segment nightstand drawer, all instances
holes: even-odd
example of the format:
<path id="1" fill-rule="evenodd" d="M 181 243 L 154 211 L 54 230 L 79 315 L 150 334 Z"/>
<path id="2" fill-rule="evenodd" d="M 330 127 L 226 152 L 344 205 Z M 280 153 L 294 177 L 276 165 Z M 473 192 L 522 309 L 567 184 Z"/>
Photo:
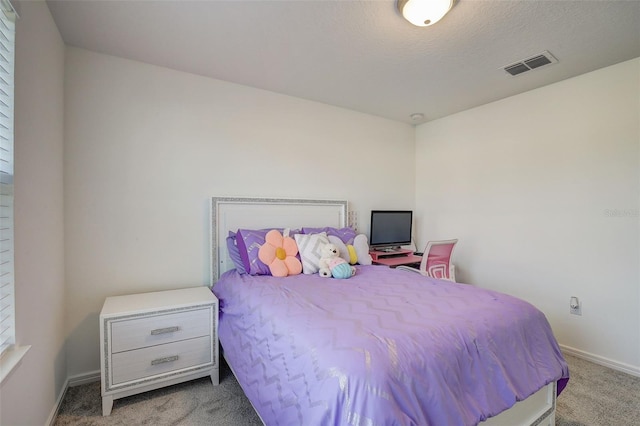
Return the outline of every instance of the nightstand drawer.
<path id="1" fill-rule="evenodd" d="M 174 313 L 169 313 L 111 322 L 111 351 L 115 353 L 152 346 L 210 335 L 213 322 L 213 316 L 212 308 L 206 306 L 205 308 Z"/>
<path id="2" fill-rule="evenodd" d="M 135 350 L 112 354 L 112 384 L 115 385 L 169 372 L 172 372 L 195 366 L 213 366 L 214 362 L 210 337 L 206 336 L 198 338 Z"/>

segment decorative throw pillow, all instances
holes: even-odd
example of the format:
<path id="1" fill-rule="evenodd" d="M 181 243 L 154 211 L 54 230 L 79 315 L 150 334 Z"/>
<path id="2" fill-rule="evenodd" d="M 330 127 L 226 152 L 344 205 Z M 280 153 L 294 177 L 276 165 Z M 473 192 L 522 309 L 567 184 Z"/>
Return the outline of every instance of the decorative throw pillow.
<path id="1" fill-rule="evenodd" d="M 321 257 L 321 249 L 324 245 L 330 243 L 325 232 L 315 234 L 295 234 L 294 237 L 300 253 L 302 264 L 304 274 L 313 274 L 319 272 L 319 261 Z"/>
<path id="2" fill-rule="evenodd" d="M 356 252 L 357 258 L 358 263 L 362 265 L 372 265 L 372 259 L 369 253 L 369 248 L 367 236 L 364 234 L 358 234 L 354 239 L 353 246 Z"/>
<path id="3" fill-rule="evenodd" d="M 236 241 L 237 235 L 235 232 L 229 231 L 228 236 L 226 239 L 227 249 L 228 254 L 234 265 L 236 270 L 241 274 L 246 274 L 247 272 L 242 261 L 238 247 Z"/>
<path id="4" fill-rule="evenodd" d="M 362 234 L 358 234 L 354 239 L 353 244 L 346 244 L 341 241 L 340 238 L 332 235 L 328 236 L 329 241 L 338 247 L 340 257 L 352 265 L 357 263 L 363 265 L 372 265 L 372 259 L 369 253 L 369 247 L 366 235 Z"/>
<path id="5" fill-rule="evenodd" d="M 352 228 L 348 227 L 341 228 L 329 227 L 316 228 L 310 227 L 302 227 L 302 234 L 315 234 L 324 232 L 328 236 L 334 236 L 339 238 L 345 244 L 352 244 L 355 237 L 356 233 Z"/>
<path id="6" fill-rule="evenodd" d="M 265 242 L 260 248 L 258 252 L 259 258 L 269 269 L 272 275 L 276 277 L 285 277 L 289 275 L 296 275 L 302 273 L 302 266 L 300 261 L 296 257 L 298 250 L 296 243 L 293 238 L 287 236 L 283 237 L 279 231 L 275 230 L 270 230 L 265 237 Z"/>
<path id="7" fill-rule="evenodd" d="M 267 265 L 265 265 L 258 257 L 260 247 L 264 244 L 266 235 L 271 229 L 249 230 L 251 229 L 238 229 L 236 236 L 236 243 L 242 263 L 244 266 L 246 273 L 253 275 L 270 275 L 271 273 Z M 280 228 L 278 231 L 282 231 Z"/>

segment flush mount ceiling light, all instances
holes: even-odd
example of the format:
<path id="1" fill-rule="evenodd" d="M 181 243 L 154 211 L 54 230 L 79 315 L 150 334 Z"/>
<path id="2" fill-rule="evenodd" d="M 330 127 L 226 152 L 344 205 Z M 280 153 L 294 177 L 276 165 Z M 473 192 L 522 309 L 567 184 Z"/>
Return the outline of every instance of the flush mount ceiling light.
<path id="1" fill-rule="evenodd" d="M 424 118 L 424 114 L 422 113 L 413 113 L 409 115 L 411 116 L 410 117 L 413 122 L 417 122 L 423 120 Z"/>
<path id="2" fill-rule="evenodd" d="M 432 25 L 444 17 L 455 4 L 458 0 L 397 0 L 397 7 L 404 18 L 414 25 L 423 27 Z"/>

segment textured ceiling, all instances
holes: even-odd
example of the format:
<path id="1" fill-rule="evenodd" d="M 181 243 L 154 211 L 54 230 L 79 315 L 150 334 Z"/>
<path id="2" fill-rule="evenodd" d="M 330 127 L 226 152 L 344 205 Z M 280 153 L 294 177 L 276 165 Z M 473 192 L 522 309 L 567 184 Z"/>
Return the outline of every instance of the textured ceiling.
<path id="1" fill-rule="evenodd" d="M 47 0 L 50 10 L 66 44 L 99 52 L 329 104 L 409 123 L 411 113 L 422 112 L 428 121 L 633 58 L 640 57 L 640 1 L 494 0 L 461 0 L 443 20 L 430 27 L 414 27 L 400 16 L 393 1 L 303 1 L 189 1 L 183 0 L 140 1 Z M 512 78 L 501 67 L 545 51 L 550 52 L 560 61 Z"/>

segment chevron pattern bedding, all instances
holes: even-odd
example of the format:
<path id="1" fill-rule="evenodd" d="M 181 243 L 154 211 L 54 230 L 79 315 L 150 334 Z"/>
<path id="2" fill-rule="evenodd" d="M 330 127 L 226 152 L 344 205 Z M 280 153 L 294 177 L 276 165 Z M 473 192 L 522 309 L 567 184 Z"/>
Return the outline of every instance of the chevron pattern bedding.
<path id="1" fill-rule="evenodd" d="M 282 278 L 242 275 L 233 270 L 226 272 L 212 289 L 221 302 L 219 336 L 225 357 L 250 401 L 266 425 L 473 425 L 508 408 L 548 384 L 557 380 L 559 393 L 569 378 L 568 368 L 544 314 L 526 302 L 501 293 L 435 279 L 382 266 L 358 266 L 356 275 L 347 280 L 336 280 L 315 275 L 299 275 Z"/>

